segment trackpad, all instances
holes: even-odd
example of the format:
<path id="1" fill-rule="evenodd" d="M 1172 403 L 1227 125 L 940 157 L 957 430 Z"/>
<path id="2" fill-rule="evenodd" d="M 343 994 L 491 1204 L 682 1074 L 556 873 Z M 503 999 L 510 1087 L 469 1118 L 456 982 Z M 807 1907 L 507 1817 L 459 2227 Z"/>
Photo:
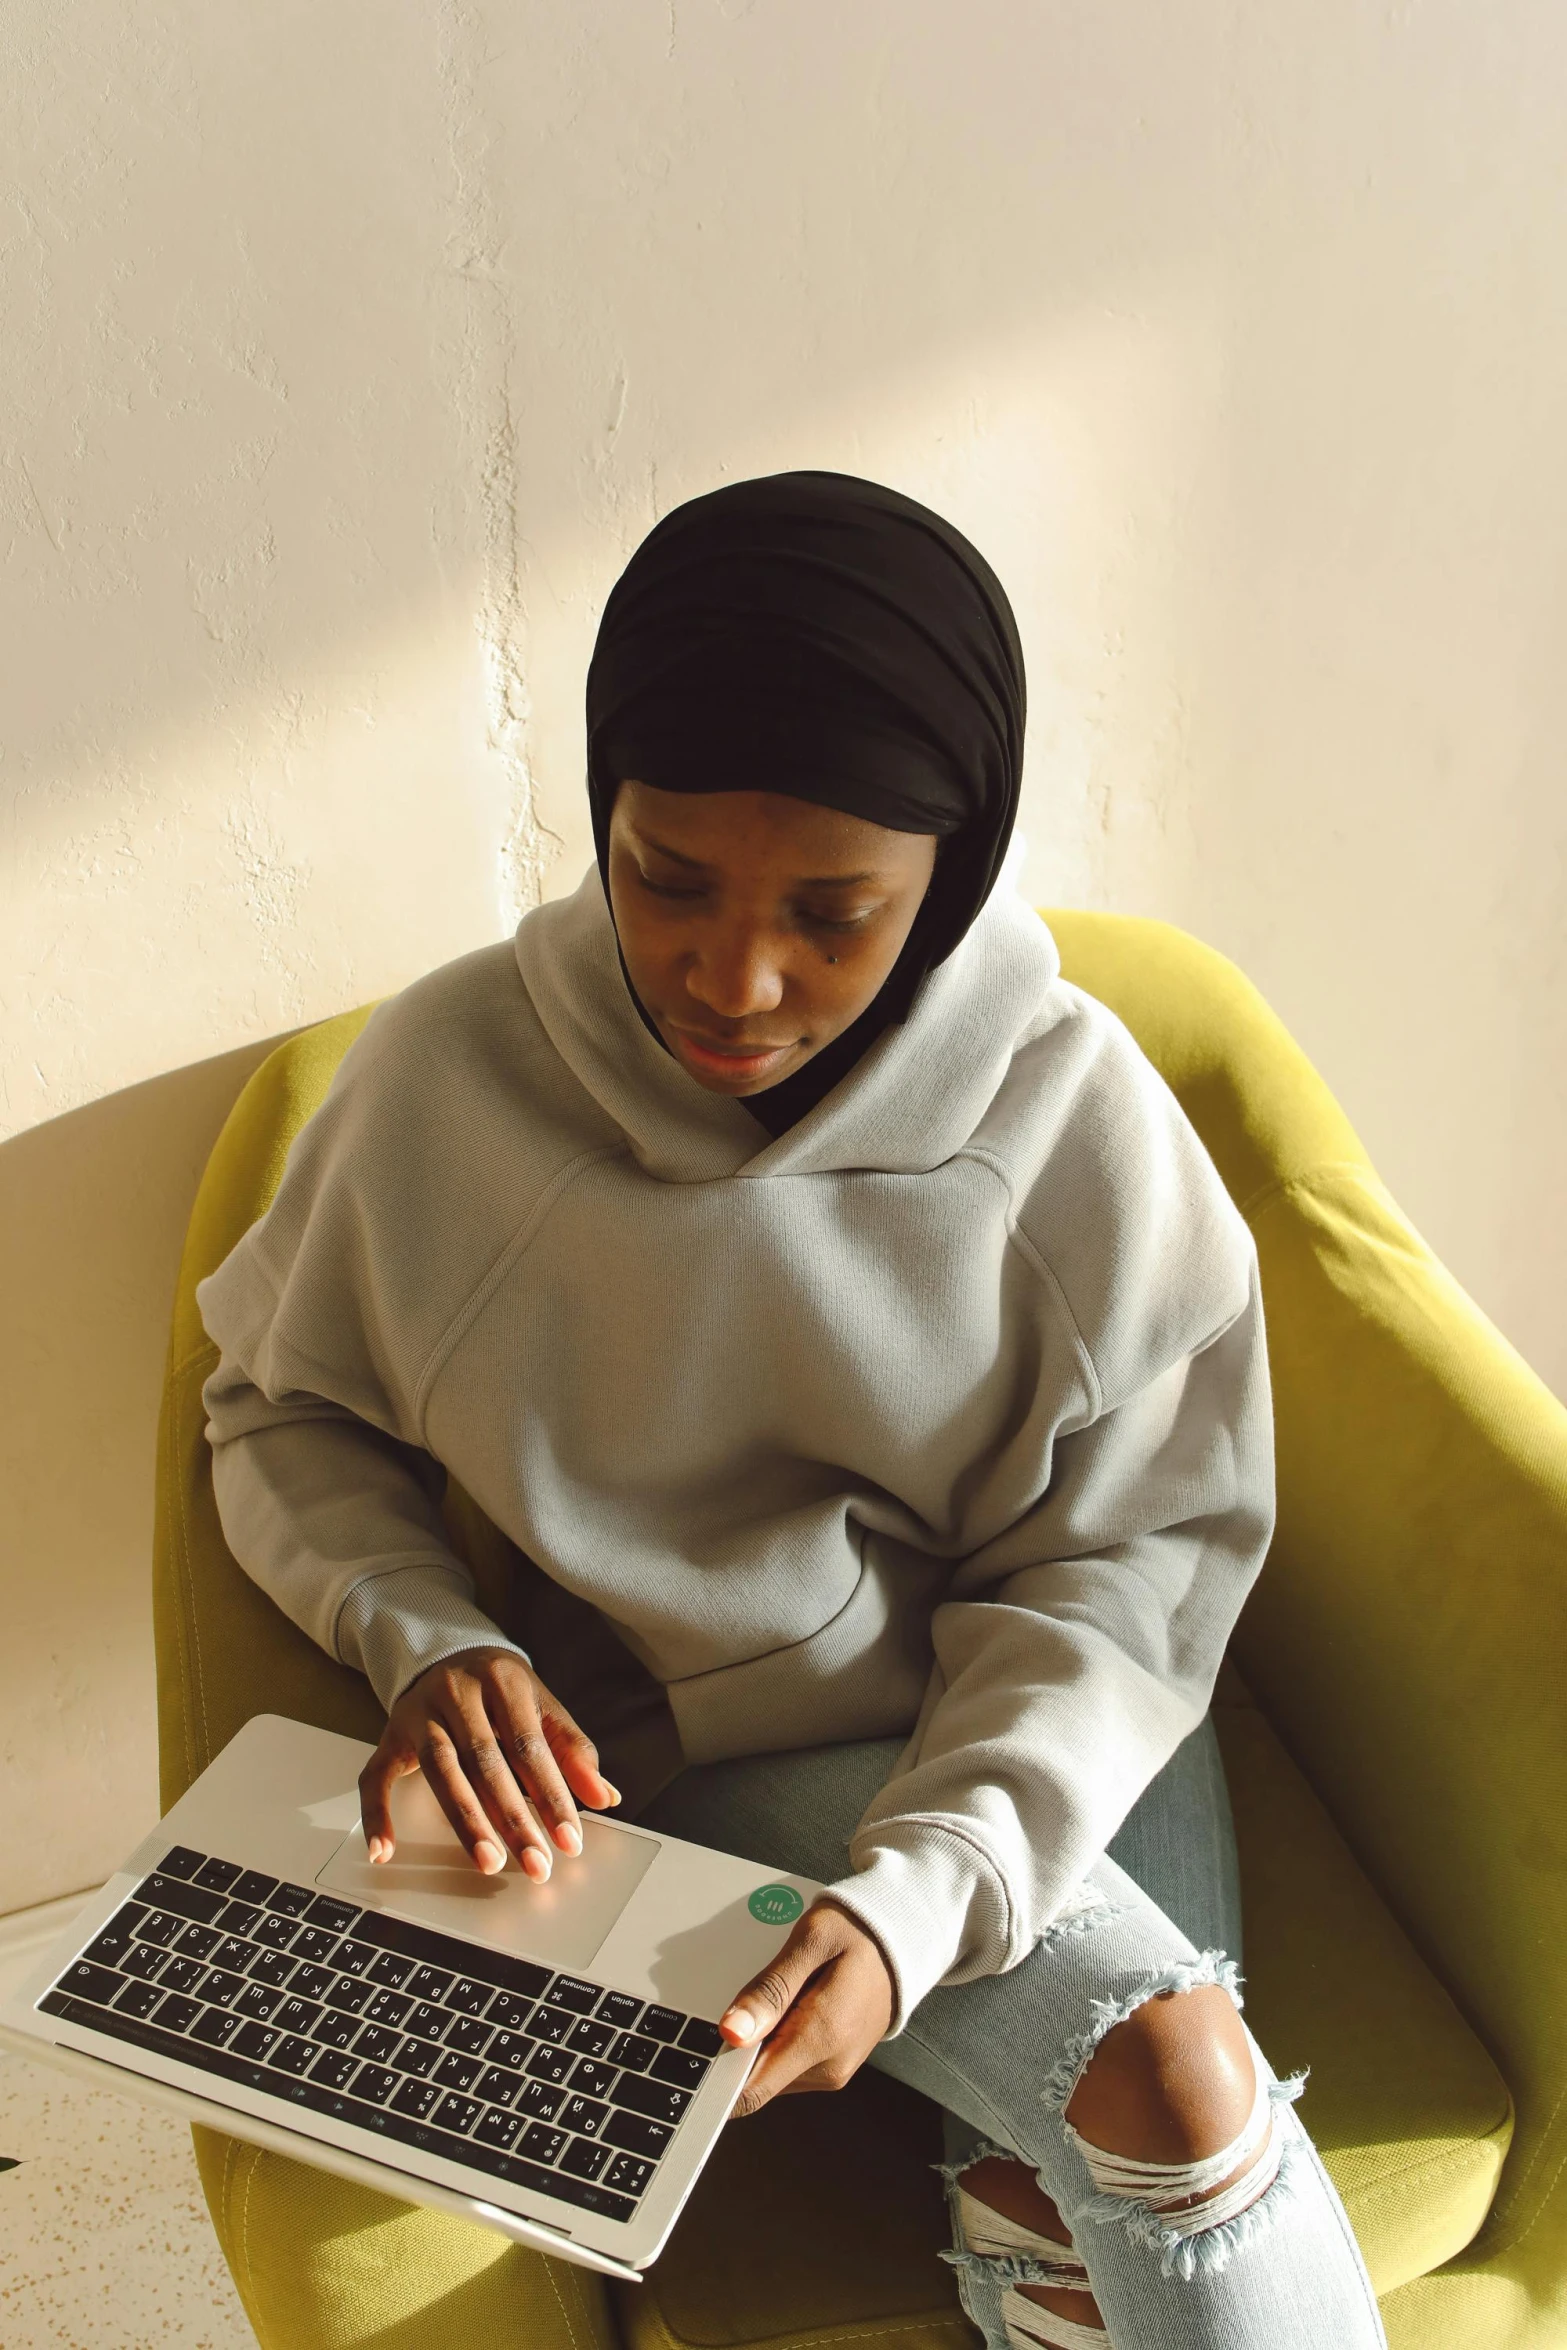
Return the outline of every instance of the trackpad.
<path id="1" fill-rule="evenodd" d="M 508 1854 L 504 1870 L 487 1878 L 478 1871 L 462 1849 L 422 1775 L 414 1772 L 395 1782 L 391 1797 L 396 1850 L 390 1863 L 370 1864 L 361 1825 L 356 1825 L 317 1876 L 319 1885 L 458 1937 L 473 1939 L 571 1972 L 588 1968 L 659 1850 L 658 1838 L 579 1813 L 585 1849 L 576 1859 L 556 1852 L 549 1881 L 536 1885 Z"/>

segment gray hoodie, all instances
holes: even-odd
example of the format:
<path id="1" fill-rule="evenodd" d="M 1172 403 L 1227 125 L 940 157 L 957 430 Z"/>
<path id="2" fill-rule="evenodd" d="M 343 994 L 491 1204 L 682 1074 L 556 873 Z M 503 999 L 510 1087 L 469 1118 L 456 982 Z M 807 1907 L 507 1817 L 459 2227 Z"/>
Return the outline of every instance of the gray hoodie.
<path id="1" fill-rule="evenodd" d="M 687 1762 L 907 1733 L 899 1768 L 864 1816 L 836 1895 L 878 1938 L 897 1980 L 896 2031 L 926 1991 L 1014 1966 L 1062 1914 L 1129 1808 L 1204 1713 L 1224 1646 L 1272 1533 L 1272 1429 L 1260 1294 L 1252 1238 L 1175 1099 L 1113 1014 L 1064 980 L 1047 926 L 1003 886 L 915 1003 L 817 1108 L 773 1140 L 738 1101 L 704 1092 L 645 1029 L 627 992 L 596 867 L 573 896 L 528 913 L 514 937 L 437 969 L 376 1009 L 291 1152 L 276 1201 L 196 1294 L 222 1359 L 204 1389 L 220 1519 L 239 1563 L 326 1650 L 367 1673 L 385 1705 L 443 1655 L 505 1637 L 479 1609 L 433 1498 L 432 1455 L 547 1575 L 591 1605 L 666 1690 Z"/>

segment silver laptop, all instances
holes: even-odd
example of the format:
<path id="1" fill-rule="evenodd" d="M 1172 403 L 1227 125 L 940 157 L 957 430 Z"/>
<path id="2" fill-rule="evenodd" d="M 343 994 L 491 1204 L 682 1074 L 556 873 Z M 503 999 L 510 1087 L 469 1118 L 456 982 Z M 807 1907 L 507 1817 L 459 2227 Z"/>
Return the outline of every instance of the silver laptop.
<path id="1" fill-rule="evenodd" d="M 246 1725 L 0 2008 L 0 2037 L 27 2053 L 401 2197 L 454 2211 L 552 2253 L 634 2282 L 658 2255 L 756 2057 L 721 2040 L 715 2021 L 820 1890 L 813 1881 L 585 1812 L 581 1857 L 557 1856 L 549 1882 L 538 1886 L 512 1862 L 492 1878 L 476 1872 L 417 1773 L 394 1788 L 395 1860 L 370 1866 L 355 1787 L 370 1747 L 274 1715 Z"/>

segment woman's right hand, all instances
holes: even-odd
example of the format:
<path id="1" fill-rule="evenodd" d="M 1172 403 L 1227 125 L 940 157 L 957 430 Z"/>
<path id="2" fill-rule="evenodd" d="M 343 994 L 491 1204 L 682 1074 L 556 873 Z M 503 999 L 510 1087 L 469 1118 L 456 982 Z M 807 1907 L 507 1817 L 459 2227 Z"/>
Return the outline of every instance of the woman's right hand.
<path id="1" fill-rule="evenodd" d="M 619 1804 L 619 1792 L 599 1773 L 595 1746 L 527 1664 L 511 1650 L 479 1646 L 445 1658 L 410 1685 L 394 1703 L 380 1744 L 359 1778 L 361 1813 L 370 1861 L 389 1861 L 396 1849 L 389 1794 L 395 1780 L 420 1768 L 454 1831 L 481 1873 L 503 1869 L 507 1850 L 535 1882 L 550 1876 L 553 1845 L 570 1856 L 581 1854 L 582 1838 L 574 1799 L 596 1810 Z"/>

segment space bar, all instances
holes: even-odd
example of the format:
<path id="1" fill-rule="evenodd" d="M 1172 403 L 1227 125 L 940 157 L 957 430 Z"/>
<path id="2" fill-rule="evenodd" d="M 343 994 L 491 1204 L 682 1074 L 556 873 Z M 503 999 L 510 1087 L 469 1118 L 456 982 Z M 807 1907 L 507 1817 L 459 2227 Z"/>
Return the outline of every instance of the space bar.
<path id="1" fill-rule="evenodd" d="M 217 2049 L 201 2046 L 148 2024 L 57 1991 L 37 2002 L 41 2011 L 153 2051 L 207 2073 L 256 2089 L 279 2101 L 342 2120 L 556 2200 L 564 2200 L 598 2216 L 623 2221 L 635 2216 L 636 2203 L 595 2183 L 562 2174 L 303 2079 L 281 2076 L 264 2066 Z"/>

